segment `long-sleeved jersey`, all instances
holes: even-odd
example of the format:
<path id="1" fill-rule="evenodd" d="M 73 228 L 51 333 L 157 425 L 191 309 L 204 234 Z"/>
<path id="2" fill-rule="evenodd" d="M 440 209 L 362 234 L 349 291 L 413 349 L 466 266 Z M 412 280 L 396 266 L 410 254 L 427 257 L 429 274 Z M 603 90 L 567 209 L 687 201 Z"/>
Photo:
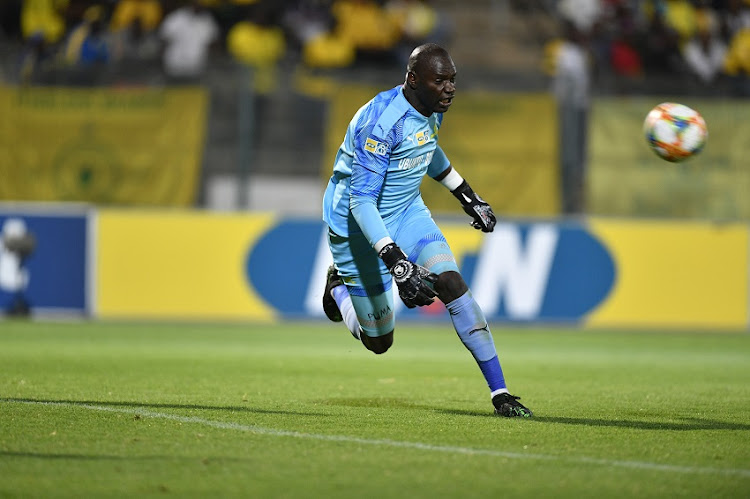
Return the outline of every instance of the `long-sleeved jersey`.
<path id="1" fill-rule="evenodd" d="M 407 101 L 400 86 L 380 93 L 358 110 L 349 124 L 344 140 L 337 153 L 332 175 L 324 195 L 323 206 L 323 218 L 333 232 L 346 238 L 352 233 L 361 231 L 372 245 L 391 234 L 389 228 L 397 225 L 408 207 L 414 203 L 423 203 L 419 188 L 425 173 L 434 178 L 451 165 L 437 142 L 439 129 L 443 117 L 442 113 L 433 113 L 429 118 L 422 115 Z"/>

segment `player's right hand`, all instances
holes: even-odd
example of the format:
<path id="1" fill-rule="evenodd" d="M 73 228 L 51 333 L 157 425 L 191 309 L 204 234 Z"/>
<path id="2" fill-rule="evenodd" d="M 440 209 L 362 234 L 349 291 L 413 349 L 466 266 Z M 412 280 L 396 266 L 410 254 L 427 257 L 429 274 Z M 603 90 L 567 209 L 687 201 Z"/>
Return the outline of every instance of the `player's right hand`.
<path id="1" fill-rule="evenodd" d="M 437 280 L 437 276 L 425 268 L 408 260 L 402 250 L 394 243 L 390 243 L 381 250 L 379 255 L 386 265 L 396 282 L 401 299 L 408 308 L 413 308 L 417 306 L 424 306 L 433 303 L 436 293 L 427 283 L 429 282 L 434 284 Z"/>

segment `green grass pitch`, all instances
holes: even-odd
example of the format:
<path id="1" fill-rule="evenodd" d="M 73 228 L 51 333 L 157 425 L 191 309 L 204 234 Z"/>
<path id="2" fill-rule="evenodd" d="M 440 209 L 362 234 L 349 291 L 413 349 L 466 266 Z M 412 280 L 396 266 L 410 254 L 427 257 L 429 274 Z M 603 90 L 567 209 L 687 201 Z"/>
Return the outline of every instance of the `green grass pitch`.
<path id="1" fill-rule="evenodd" d="M 488 391 L 478 368 L 449 325 L 400 324 L 392 350 L 379 357 L 367 351 L 340 325 L 317 322 L 245 325 L 72 322 L 60 323 L 0 321 L 0 497 L 250 497 L 257 498 L 640 497 L 750 498 L 750 337 L 747 333 L 587 331 L 496 326 L 492 327 L 510 390 L 536 413 L 531 421 L 493 417 Z"/>

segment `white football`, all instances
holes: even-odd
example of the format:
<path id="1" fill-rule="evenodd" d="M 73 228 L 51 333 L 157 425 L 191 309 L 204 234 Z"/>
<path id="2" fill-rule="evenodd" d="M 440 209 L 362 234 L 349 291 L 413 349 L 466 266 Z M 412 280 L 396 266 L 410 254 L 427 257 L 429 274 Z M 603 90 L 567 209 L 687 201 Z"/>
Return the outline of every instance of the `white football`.
<path id="1" fill-rule="evenodd" d="M 689 107 L 678 103 L 665 102 L 658 105 L 651 110 L 646 117 L 643 128 L 648 143 L 652 150 L 661 158 L 671 162 L 680 162 L 700 152 L 705 146 L 708 135 L 706 123 L 700 113 Z"/>

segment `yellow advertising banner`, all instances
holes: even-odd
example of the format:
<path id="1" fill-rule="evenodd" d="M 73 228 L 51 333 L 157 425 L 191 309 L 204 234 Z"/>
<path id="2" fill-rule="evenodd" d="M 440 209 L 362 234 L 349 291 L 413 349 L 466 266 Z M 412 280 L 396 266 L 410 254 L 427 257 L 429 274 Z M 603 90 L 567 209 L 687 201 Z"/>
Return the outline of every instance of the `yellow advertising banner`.
<path id="1" fill-rule="evenodd" d="M 96 225 L 95 303 L 96 315 L 101 318 L 149 318 L 235 320 L 272 320 L 275 314 L 248 282 L 245 267 L 248 253 L 254 244 L 274 222 L 272 215 L 230 215 L 204 214 L 179 211 L 99 210 Z"/>
<path id="2" fill-rule="evenodd" d="M 746 330 L 750 321 L 749 267 L 750 237 L 747 224 L 594 218 L 581 221 L 514 222 L 502 219 L 492 234 L 483 234 L 458 221 L 439 223 L 473 292 L 489 321 L 547 322 L 591 327 Z M 279 218 L 271 214 L 225 214 L 179 210 L 104 210 L 92 215 L 92 275 L 93 316 L 105 319 L 233 320 L 266 321 L 323 317 L 321 302 L 324 278 L 331 259 L 325 224 L 317 219 Z M 399 309 L 397 313 L 405 319 L 428 319 L 446 311 L 438 305 L 418 310 Z"/>
<path id="3" fill-rule="evenodd" d="M 590 326 L 698 328 L 745 328 L 748 324 L 748 255 L 749 243 L 747 225 L 739 223 L 713 224 L 698 222 L 682 222 L 594 219 L 588 223 L 590 229 L 608 249 L 617 267 L 615 281 L 610 295 L 587 319 L 586 324 Z"/>
<path id="4" fill-rule="evenodd" d="M 168 89 L 118 88 L 67 88 L 45 87 L 22 88 L 0 87 L 0 200 L 27 201 L 81 201 L 102 204 L 166 206 L 190 206 L 194 201 L 198 185 L 206 121 L 207 96 L 200 88 Z"/>
<path id="5" fill-rule="evenodd" d="M 709 135 L 705 149 L 696 156 L 678 164 L 666 162 L 655 155 L 649 148 L 643 132 L 643 122 L 648 112 L 658 103 L 673 100 L 665 97 L 635 97 L 631 98 L 599 98 L 594 100 L 589 130 L 590 136 L 590 156 L 588 180 L 588 213 L 599 215 L 666 217 L 693 217 L 738 220 L 750 220 L 750 102 L 745 100 L 682 98 L 678 101 L 699 111 L 706 121 Z"/>
<path id="6" fill-rule="evenodd" d="M 557 145 L 556 104 L 549 95 L 472 92 L 459 92 L 440 129 L 439 143 L 451 162 L 483 198 L 492 205 L 494 211 L 502 215 L 547 216 L 558 214 L 560 202 Z M 338 88 L 333 96 L 328 128 L 327 152 L 323 167 L 323 174 L 326 179 L 330 177 L 335 154 L 343 139 L 347 127 L 355 112 L 381 89 L 353 86 Z M 462 213 L 459 205 L 441 184 L 426 178 L 422 185 L 422 195 L 430 209 L 436 213 Z"/>

